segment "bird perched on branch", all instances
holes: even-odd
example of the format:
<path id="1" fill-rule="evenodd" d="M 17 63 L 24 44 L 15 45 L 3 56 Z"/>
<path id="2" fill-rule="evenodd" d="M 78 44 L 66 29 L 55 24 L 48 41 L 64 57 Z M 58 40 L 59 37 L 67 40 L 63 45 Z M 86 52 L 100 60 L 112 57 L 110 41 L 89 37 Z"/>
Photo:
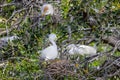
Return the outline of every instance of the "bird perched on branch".
<path id="1" fill-rule="evenodd" d="M 42 16 L 49 15 L 53 15 L 54 11 L 53 6 L 50 4 L 44 4 L 41 9 L 41 12 Z"/>
<path id="2" fill-rule="evenodd" d="M 69 54 L 71 55 L 75 54 L 86 55 L 90 55 L 91 56 L 97 54 L 97 50 L 93 47 L 90 46 L 77 44 L 78 45 L 72 44 L 71 44 L 66 47 L 66 48 Z"/>
<path id="3" fill-rule="evenodd" d="M 55 42 L 56 38 L 57 39 L 56 35 L 52 33 L 52 34 L 49 35 L 49 41 L 53 44 L 51 45 L 50 46 L 46 48 L 41 51 L 37 52 L 40 53 L 41 53 L 41 58 L 47 60 L 54 59 L 58 57 L 58 53 L 57 46 Z"/>

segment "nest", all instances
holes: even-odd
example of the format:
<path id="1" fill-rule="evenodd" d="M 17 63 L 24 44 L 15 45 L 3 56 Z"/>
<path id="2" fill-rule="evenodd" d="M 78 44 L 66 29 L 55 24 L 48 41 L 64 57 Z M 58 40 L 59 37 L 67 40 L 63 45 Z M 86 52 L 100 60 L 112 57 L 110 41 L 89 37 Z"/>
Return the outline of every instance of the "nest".
<path id="1" fill-rule="evenodd" d="M 70 61 L 66 60 L 61 60 L 54 62 L 47 66 L 46 71 L 45 69 L 45 74 L 46 74 L 48 78 L 53 79 L 58 79 L 56 80 L 64 78 L 66 75 L 66 77 L 70 76 L 79 77 L 79 75 L 75 72 L 75 68 L 74 63 L 73 65 Z"/>

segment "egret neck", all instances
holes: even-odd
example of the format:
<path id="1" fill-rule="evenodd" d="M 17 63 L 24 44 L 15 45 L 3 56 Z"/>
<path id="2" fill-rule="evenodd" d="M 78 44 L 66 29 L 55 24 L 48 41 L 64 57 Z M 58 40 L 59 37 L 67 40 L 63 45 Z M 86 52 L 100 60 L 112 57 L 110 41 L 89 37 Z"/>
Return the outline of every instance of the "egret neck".
<path id="1" fill-rule="evenodd" d="M 57 46 L 54 40 L 50 40 L 50 41 L 54 47 L 55 46 L 57 49 Z"/>

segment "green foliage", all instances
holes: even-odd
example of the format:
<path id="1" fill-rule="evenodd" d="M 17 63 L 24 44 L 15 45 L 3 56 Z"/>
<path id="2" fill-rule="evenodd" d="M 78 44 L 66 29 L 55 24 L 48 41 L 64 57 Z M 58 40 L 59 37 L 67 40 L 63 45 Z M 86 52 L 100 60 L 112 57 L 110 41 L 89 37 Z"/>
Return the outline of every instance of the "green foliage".
<path id="1" fill-rule="evenodd" d="M 0 28 L 5 28 L 6 27 L 4 23 L 0 23 Z"/>
<path id="2" fill-rule="evenodd" d="M 39 62 L 39 58 L 40 54 L 38 54 L 38 50 L 40 50 L 48 44 L 46 44 L 47 40 L 46 39 L 48 34 L 52 32 L 52 33 L 56 33 L 58 38 L 57 43 L 57 44 L 61 49 L 64 44 L 63 42 L 68 39 L 68 32 L 67 27 L 70 26 L 71 28 L 72 34 L 72 38 L 70 43 L 77 43 L 84 44 L 88 42 L 84 41 L 79 42 L 80 39 L 83 39 L 91 36 L 96 38 L 96 41 L 93 42 L 87 45 L 89 45 L 94 46 L 98 41 L 99 43 L 97 46 L 97 51 L 99 52 L 103 52 L 108 51 L 113 48 L 112 47 L 107 45 L 100 41 L 98 40 L 101 38 L 101 34 L 104 35 L 112 35 L 113 33 L 106 30 L 105 32 L 100 30 L 101 26 L 104 29 L 114 27 L 114 26 L 119 27 L 119 21 L 117 17 L 120 13 L 120 5 L 119 0 L 109 1 L 111 0 L 62 0 L 60 6 L 63 22 L 61 23 L 52 23 L 52 17 L 50 16 L 45 16 L 43 20 L 40 21 L 39 25 L 37 25 L 33 27 L 32 26 L 35 21 L 27 17 L 26 16 L 25 20 L 20 23 L 19 28 L 20 29 L 13 29 L 10 33 L 10 35 L 16 34 L 21 38 L 17 40 L 16 40 L 11 43 L 10 43 L 0 51 L 1 55 L 0 56 L 0 60 L 5 60 L 5 66 L 1 67 L 0 68 L 0 78 L 3 80 L 30 80 L 37 79 L 42 80 L 44 77 L 44 70 Z M 6 5 L 3 9 L 2 17 L 0 19 L 3 17 L 7 19 L 9 17 L 12 15 L 13 11 L 18 9 L 20 8 L 14 5 L 13 5 L 9 7 L 7 6 Z M 104 62 L 106 60 L 107 56 L 105 56 L 100 59 L 96 60 L 92 62 L 88 65 L 89 69 L 89 71 L 94 71 L 96 67 L 101 66 Z M 74 56 L 70 56 L 70 59 L 74 61 L 78 57 L 81 59 L 78 61 L 83 61 L 85 58 L 85 56 L 75 55 Z M 89 20 L 87 19 L 92 16 L 97 22 L 97 24 L 91 26 Z M 63 80 L 78 80 L 78 78 L 69 76 L 65 76 Z M 78 69 L 79 74 L 83 75 L 84 77 L 85 73 L 81 69 Z M 2 22 L 1 24 L 0 22 L 0 28 L 5 28 L 6 24 Z M 118 51 L 117 51 L 112 55 L 116 56 L 120 56 L 120 52 Z M 90 31 L 88 31 L 80 30 L 85 28 L 89 28 L 93 29 Z M 120 76 L 115 76 L 115 78 L 113 77 L 109 80 L 116 79 L 120 78 L 118 77 Z M 7 3 L 9 3 L 13 1 L 14 0 L 7 0 Z M 9 24 L 8 22 L 8 26 L 12 25 L 12 21 L 11 20 Z M 16 17 L 20 17 L 21 18 L 20 14 L 16 14 Z M 82 64 L 80 64 L 81 67 L 85 66 Z M 24 12 L 21 12 L 22 15 L 24 15 Z M 92 79 L 91 75 L 89 78 Z M 69 43 L 66 42 L 65 45 Z M 112 24 L 109 26 L 107 25 Z M 73 18 L 73 20 L 70 19 Z"/>
<path id="3" fill-rule="evenodd" d="M 14 0 L 6 0 L 8 4 L 9 3 L 13 1 Z"/>
<path id="4" fill-rule="evenodd" d="M 39 67 L 38 60 L 35 60 L 24 58 L 21 60 L 21 59 L 16 57 L 14 61 L 14 57 L 10 62 L 7 62 L 7 64 L 5 68 L 3 69 L 5 70 L 0 70 L 3 72 L 0 73 L 1 77 L 1 79 L 11 79 L 9 78 L 16 79 L 23 79 L 21 80 L 26 79 L 34 79 L 34 75 L 39 72 L 40 75 L 42 72 L 43 71 L 39 71 Z"/>
<path id="5" fill-rule="evenodd" d="M 70 0 L 63 0 L 61 1 L 62 5 L 61 3 L 61 8 L 63 11 L 62 10 L 63 16 L 63 18 L 67 18 L 68 12 L 70 8 L 70 3 L 69 5 Z"/>

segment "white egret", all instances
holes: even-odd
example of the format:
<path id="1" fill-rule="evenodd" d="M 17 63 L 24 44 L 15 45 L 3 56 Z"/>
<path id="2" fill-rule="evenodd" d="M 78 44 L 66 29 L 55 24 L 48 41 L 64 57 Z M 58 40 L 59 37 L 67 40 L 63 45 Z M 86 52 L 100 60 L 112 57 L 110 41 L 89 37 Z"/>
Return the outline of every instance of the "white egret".
<path id="1" fill-rule="evenodd" d="M 58 53 L 57 46 L 55 42 L 56 38 L 57 39 L 56 35 L 52 33 L 52 34 L 49 35 L 49 41 L 53 44 L 43 50 L 38 52 L 42 53 L 41 54 L 41 58 L 47 60 L 54 59 L 58 57 Z"/>
<path id="2" fill-rule="evenodd" d="M 44 4 L 41 9 L 42 16 L 47 15 L 53 15 L 54 11 L 53 6 L 50 4 Z"/>
<path id="3" fill-rule="evenodd" d="M 71 44 L 66 47 L 66 48 L 68 52 L 70 55 L 77 54 L 83 55 L 87 55 L 91 56 L 97 54 L 97 49 L 93 48 L 95 47 L 90 46 L 77 44 L 78 45 L 72 44 Z"/>
<path id="4" fill-rule="evenodd" d="M 20 38 L 17 36 L 11 36 L 9 37 L 4 37 L 0 38 L 0 48 L 4 47 L 2 46 L 7 46 L 9 41 L 11 43 L 13 40 L 18 39 Z"/>
<path id="5" fill-rule="evenodd" d="M 19 38 L 18 36 L 12 36 L 8 37 L 4 37 L 0 39 L 0 41 L 5 42 L 11 41 L 10 42 L 16 39 L 20 39 Z"/>

